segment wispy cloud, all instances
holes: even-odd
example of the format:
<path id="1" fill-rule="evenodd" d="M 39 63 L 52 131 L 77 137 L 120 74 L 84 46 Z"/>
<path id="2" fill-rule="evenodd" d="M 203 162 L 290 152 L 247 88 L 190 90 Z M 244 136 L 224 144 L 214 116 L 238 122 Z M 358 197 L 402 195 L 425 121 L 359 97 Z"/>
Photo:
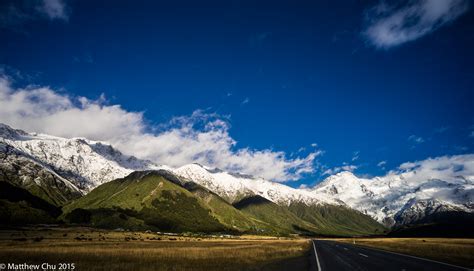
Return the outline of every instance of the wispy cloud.
<path id="1" fill-rule="evenodd" d="M 384 170 L 387 163 L 387 161 L 383 160 L 385 161 L 379 161 L 381 162 L 377 163 L 377 166 Z"/>
<path id="2" fill-rule="evenodd" d="M 467 135 L 472 138 L 474 138 L 474 124 L 468 127 L 469 134 Z"/>
<path id="3" fill-rule="evenodd" d="M 42 2 L 38 8 L 39 11 L 45 15 L 50 19 L 68 20 L 69 16 L 66 9 L 67 8 L 66 3 L 62 0 L 44 0 L 40 1 Z"/>
<path id="4" fill-rule="evenodd" d="M 449 130 L 451 128 L 448 126 L 443 126 L 441 127 L 440 127 L 436 129 L 435 130 L 434 132 L 439 134 L 442 133 L 443 133 Z"/>
<path id="5" fill-rule="evenodd" d="M 412 142 L 413 143 L 420 144 L 424 142 L 425 140 L 421 137 L 415 135 L 411 135 L 408 137 L 408 141 Z"/>
<path id="6" fill-rule="evenodd" d="M 366 12 L 366 19 L 367 27 L 363 34 L 374 47 L 386 49 L 406 43 L 420 38 L 436 30 L 444 25 L 453 21 L 469 9 L 469 0 L 414 0 L 410 1 L 394 1 L 389 3 L 388 1 L 381 1 Z"/>
<path id="7" fill-rule="evenodd" d="M 250 101 L 251 100 L 247 97 L 240 103 L 243 105 L 248 104 Z"/>
<path id="8" fill-rule="evenodd" d="M 289 157 L 285 152 L 268 149 L 253 149 L 243 146 L 239 146 L 237 141 L 230 136 L 230 117 L 201 110 L 194 111 L 191 115 L 174 117 L 168 122 L 160 125 L 150 126 L 141 112 L 131 112 L 118 105 L 107 105 L 103 96 L 97 100 L 91 100 L 84 97 L 73 97 L 47 87 L 29 86 L 25 88 L 14 88 L 11 84 L 11 80 L 5 77 L 0 77 L 0 121 L 16 128 L 66 137 L 85 137 L 90 139 L 109 142 L 123 152 L 141 158 L 176 167 L 195 162 L 233 172 L 240 172 L 257 176 L 276 181 L 296 180 L 306 174 L 315 172 L 316 159 L 322 152 L 316 149 L 305 156 Z"/>
<path id="9" fill-rule="evenodd" d="M 84 53 L 83 55 L 79 56 L 77 56 L 73 57 L 73 62 L 78 63 L 83 63 L 90 64 L 94 63 L 94 60 L 91 54 L 89 53 Z"/>
<path id="10" fill-rule="evenodd" d="M 343 171 L 347 171 L 351 172 L 357 169 L 359 167 L 355 165 L 352 165 L 344 163 L 344 165 L 325 170 L 322 175 L 331 175 L 336 174 Z"/>
<path id="11" fill-rule="evenodd" d="M 360 151 L 355 151 L 354 153 L 353 151 L 353 156 L 351 160 L 354 161 L 358 160 L 360 156 L 359 153 L 360 155 Z"/>
<path id="12" fill-rule="evenodd" d="M 25 1 L 18 0 L 18 1 L 7 1 L 5 2 L 0 10 L 0 27 L 14 29 L 18 31 L 18 27 L 27 22 L 43 19 L 66 21 L 68 21 L 70 9 L 64 0 L 47 0 Z"/>

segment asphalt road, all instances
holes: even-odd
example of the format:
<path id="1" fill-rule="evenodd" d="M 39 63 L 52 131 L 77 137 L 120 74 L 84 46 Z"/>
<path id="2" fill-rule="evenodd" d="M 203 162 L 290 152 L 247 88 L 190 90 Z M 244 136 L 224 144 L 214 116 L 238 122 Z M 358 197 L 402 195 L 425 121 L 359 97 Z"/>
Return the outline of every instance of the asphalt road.
<path id="1" fill-rule="evenodd" d="M 315 260 L 313 264 L 313 270 L 326 271 L 342 271 L 346 270 L 350 271 L 357 270 L 377 271 L 384 270 L 396 270 L 400 271 L 423 270 L 431 271 L 444 270 L 450 271 L 471 270 L 464 268 L 455 266 L 425 259 L 404 255 L 373 249 L 366 248 L 355 245 L 347 244 L 331 241 L 315 240 L 313 243 L 313 252 Z"/>

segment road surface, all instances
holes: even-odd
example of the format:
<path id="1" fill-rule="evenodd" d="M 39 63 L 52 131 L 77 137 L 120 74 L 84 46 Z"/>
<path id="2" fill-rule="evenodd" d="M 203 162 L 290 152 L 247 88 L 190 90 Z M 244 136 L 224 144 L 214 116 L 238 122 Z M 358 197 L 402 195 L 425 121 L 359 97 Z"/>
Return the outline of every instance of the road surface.
<path id="1" fill-rule="evenodd" d="M 349 244 L 323 240 L 313 240 L 314 267 L 313 270 L 326 271 L 346 271 L 365 270 L 369 271 L 392 270 L 404 271 L 419 270 L 436 271 L 438 270 L 449 271 L 472 270 L 464 268 L 425 259 L 383 251 L 376 249 L 371 249 Z"/>

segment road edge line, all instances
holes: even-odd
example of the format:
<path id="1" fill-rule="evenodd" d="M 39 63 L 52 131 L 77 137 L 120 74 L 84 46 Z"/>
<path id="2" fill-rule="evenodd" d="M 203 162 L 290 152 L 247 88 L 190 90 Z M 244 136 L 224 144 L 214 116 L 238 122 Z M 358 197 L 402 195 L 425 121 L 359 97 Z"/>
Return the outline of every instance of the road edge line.
<path id="1" fill-rule="evenodd" d="M 369 246 L 355 245 L 356 246 L 366 249 L 370 250 L 371 249 L 378 251 L 385 252 L 397 255 L 414 258 L 417 259 L 428 261 L 445 265 L 461 269 L 470 271 L 474 269 L 472 269 L 460 266 L 442 262 L 425 258 L 415 256 L 406 254 L 399 253 L 381 249 L 370 247 Z"/>
<path id="2" fill-rule="evenodd" d="M 313 247 L 315 254 L 317 264 L 318 270 L 318 271 L 322 271 L 320 264 L 320 263 L 318 255 L 315 244 L 315 240 L 313 240 L 312 243 L 313 243 Z"/>

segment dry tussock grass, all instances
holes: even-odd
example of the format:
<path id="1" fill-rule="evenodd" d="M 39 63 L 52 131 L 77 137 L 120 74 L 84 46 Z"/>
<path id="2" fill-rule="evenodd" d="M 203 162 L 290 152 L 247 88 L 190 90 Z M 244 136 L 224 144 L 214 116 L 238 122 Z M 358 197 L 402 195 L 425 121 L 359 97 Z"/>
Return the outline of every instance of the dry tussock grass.
<path id="1" fill-rule="evenodd" d="M 169 237 L 161 236 L 162 240 L 150 239 L 157 238 L 155 234 L 120 232 L 69 231 L 65 237 L 63 233 L 52 232 L 29 232 L 25 235 L 17 232 L 15 236 L 22 236 L 28 240 L 16 241 L 4 234 L 0 238 L 0 258 L 1 262 L 34 263 L 41 263 L 45 262 L 54 263 L 67 262 L 76 264 L 78 270 L 257 270 L 276 262 L 287 259 L 304 256 L 310 248 L 308 240 L 238 240 L 221 240 L 197 238 Z M 32 240 L 40 234 L 45 238 L 38 242 Z M 133 238 L 138 240 L 124 241 L 125 237 Z M 82 235 L 84 239 L 79 241 L 74 238 Z M 168 240 L 177 238 L 181 240 Z"/>

